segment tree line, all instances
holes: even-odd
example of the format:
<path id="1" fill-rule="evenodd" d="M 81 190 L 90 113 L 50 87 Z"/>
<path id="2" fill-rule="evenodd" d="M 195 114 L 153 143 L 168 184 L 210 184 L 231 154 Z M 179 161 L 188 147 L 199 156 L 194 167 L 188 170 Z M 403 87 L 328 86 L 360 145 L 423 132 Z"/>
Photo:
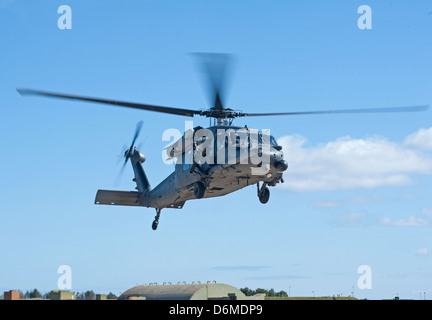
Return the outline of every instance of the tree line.
<path id="1" fill-rule="evenodd" d="M 76 300 L 95 300 L 96 298 L 96 294 L 91 290 L 87 290 L 89 291 L 79 293 L 78 291 L 76 294 Z M 117 296 L 111 292 L 110 293 L 106 295 L 106 299 L 117 299 Z"/>
<path id="2" fill-rule="evenodd" d="M 27 291 L 24 293 L 20 291 L 20 299 L 51 299 L 55 292 L 56 291 L 51 291 L 47 293 L 44 294 L 40 293 L 36 288 L 30 291 Z M 75 299 L 78 300 L 94 300 L 96 299 L 96 295 L 93 290 L 88 290 L 84 292 L 76 292 L 75 295 Z M 117 299 L 117 296 L 111 292 L 107 294 L 106 299 Z"/>
<path id="3" fill-rule="evenodd" d="M 280 297 L 284 298 L 288 297 L 288 293 L 286 291 L 282 290 L 278 292 L 277 292 L 272 288 L 268 290 L 266 289 L 258 288 L 255 290 L 253 290 L 247 287 L 243 288 L 241 288 L 240 291 L 244 293 L 247 296 L 252 296 L 256 294 L 263 293 L 267 296 L 265 297 Z"/>

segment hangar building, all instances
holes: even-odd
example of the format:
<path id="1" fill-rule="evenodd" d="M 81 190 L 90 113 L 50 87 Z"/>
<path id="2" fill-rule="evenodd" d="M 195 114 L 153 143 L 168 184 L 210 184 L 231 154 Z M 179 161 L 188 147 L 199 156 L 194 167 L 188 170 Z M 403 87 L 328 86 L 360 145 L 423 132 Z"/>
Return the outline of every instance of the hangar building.
<path id="1" fill-rule="evenodd" d="M 241 291 L 234 287 L 226 284 L 212 283 L 208 283 L 206 284 L 191 284 L 169 285 L 142 285 L 133 287 L 125 291 L 119 296 L 118 300 L 133 300 L 137 299 L 154 300 L 263 300 L 265 295 L 261 294 L 249 297 L 244 295 Z"/>

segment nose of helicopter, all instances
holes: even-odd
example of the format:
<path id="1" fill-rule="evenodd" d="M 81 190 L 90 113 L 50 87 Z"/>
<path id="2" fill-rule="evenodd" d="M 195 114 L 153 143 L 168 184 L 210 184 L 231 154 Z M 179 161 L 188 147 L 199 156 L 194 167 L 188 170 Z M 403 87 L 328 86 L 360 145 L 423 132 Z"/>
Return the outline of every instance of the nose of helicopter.
<path id="1" fill-rule="evenodd" d="M 288 165 L 287 161 L 283 160 L 280 160 L 275 163 L 275 167 L 279 172 L 283 172 L 287 170 L 288 166 Z"/>
<path id="2" fill-rule="evenodd" d="M 278 150 L 272 150 L 270 157 L 273 168 L 276 169 L 277 172 L 283 172 L 287 170 L 288 169 L 288 165 L 287 161 L 283 159 L 283 155 L 282 151 Z"/>

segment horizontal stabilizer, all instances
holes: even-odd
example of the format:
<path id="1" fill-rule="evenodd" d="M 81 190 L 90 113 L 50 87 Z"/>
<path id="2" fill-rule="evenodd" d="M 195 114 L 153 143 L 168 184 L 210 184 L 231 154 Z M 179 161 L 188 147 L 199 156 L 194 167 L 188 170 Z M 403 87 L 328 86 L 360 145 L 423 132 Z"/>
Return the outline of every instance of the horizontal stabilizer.
<path id="1" fill-rule="evenodd" d="M 124 191 L 102 190 L 98 190 L 95 200 L 95 204 L 110 205 L 134 206 L 141 206 L 140 200 L 139 193 L 135 191 Z"/>

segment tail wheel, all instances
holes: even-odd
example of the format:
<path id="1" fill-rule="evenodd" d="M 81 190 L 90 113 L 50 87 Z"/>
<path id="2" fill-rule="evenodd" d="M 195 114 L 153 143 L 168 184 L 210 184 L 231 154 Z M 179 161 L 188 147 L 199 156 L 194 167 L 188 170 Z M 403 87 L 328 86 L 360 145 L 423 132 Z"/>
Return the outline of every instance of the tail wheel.
<path id="1" fill-rule="evenodd" d="M 198 199 L 203 198 L 205 191 L 205 187 L 203 183 L 199 181 L 194 183 L 194 197 Z"/>
<path id="2" fill-rule="evenodd" d="M 154 221 L 152 224 L 152 229 L 155 230 L 157 229 L 158 225 L 158 221 Z"/>
<path id="3" fill-rule="evenodd" d="M 267 203 L 269 201 L 270 193 L 269 189 L 266 186 L 265 188 L 261 190 L 261 192 L 259 196 L 259 201 L 263 204 Z"/>
<path id="4" fill-rule="evenodd" d="M 160 214 L 162 209 L 160 208 L 156 208 L 156 214 L 155 219 L 152 224 L 152 229 L 155 230 L 157 229 L 159 222 Z"/>

